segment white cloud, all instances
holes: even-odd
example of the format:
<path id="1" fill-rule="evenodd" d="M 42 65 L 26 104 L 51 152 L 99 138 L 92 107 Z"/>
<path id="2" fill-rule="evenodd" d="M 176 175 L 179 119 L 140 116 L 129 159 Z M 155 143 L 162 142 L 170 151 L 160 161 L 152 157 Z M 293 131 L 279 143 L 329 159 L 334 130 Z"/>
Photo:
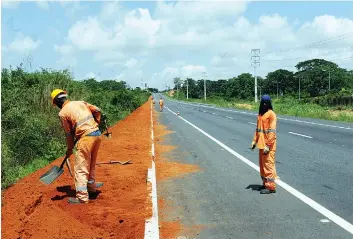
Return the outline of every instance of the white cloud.
<path id="1" fill-rule="evenodd" d="M 126 67 L 129 68 L 133 68 L 135 65 L 136 67 L 136 65 L 138 61 L 136 59 L 132 58 L 128 60 L 127 60 L 125 64 Z"/>
<path id="2" fill-rule="evenodd" d="M 74 50 L 72 45 L 65 44 L 61 45 L 60 46 L 55 44 L 54 46 L 54 50 L 57 52 L 58 52 L 63 55 L 68 55 L 73 54 L 73 52 Z"/>
<path id="3" fill-rule="evenodd" d="M 207 70 L 210 79 L 232 77 L 245 72 L 253 72 L 250 60 L 250 51 L 254 48 L 260 48 L 261 64 L 257 71 L 259 75 L 264 76 L 270 71 L 283 67 L 292 66 L 308 57 L 315 57 L 323 53 L 353 46 L 353 37 L 341 39 L 328 44 L 319 45 L 308 49 L 302 48 L 289 51 L 284 50 L 333 37 L 349 32 L 353 27 L 353 19 L 343 18 L 328 15 L 318 16 L 309 21 L 303 23 L 300 19 L 292 19 L 275 12 L 265 15 L 258 15 L 256 20 L 246 18 L 243 14 L 252 5 L 244 1 L 228 2 L 169 2 L 157 1 L 156 8 L 152 11 L 141 8 L 128 11 L 118 2 L 105 2 L 102 8 L 98 10 L 96 15 L 88 16 L 79 20 L 71 26 L 67 34 L 67 41 L 65 46 L 57 46 L 56 50 L 62 54 L 71 50 L 92 52 L 94 61 L 108 68 L 121 70 L 116 77 L 126 80 L 132 85 L 140 85 L 141 77 L 147 78 L 158 87 L 162 87 L 166 78 L 170 81 L 176 76 L 200 78 L 202 72 Z M 330 60 L 339 59 L 346 56 L 350 56 L 350 51 L 327 54 L 324 58 Z"/>
<path id="4" fill-rule="evenodd" d="M 8 50 L 13 52 L 20 53 L 25 53 L 36 50 L 39 46 L 41 43 L 41 41 L 34 41 L 31 37 L 25 36 L 21 33 L 18 33 L 15 38 L 7 47 Z"/>
<path id="5" fill-rule="evenodd" d="M 98 79 L 95 73 L 91 72 L 88 73 L 88 75 L 87 73 L 85 77 L 88 78 L 97 78 Z"/>
<path id="6" fill-rule="evenodd" d="M 118 18 L 120 21 L 123 14 L 123 10 L 124 11 L 120 3 L 121 2 L 115 1 L 111 2 L 104 2 L 103 5 L 100 15 L 100 19 L 101 19 L 104 21 L 117 20 Z"/>
<path id="7" fill-rule="evenodd" d="M 19 1 L 9 0 L 2 1 L 4 0 L 1 1 L 1 6 L 2 8 L 11 9 L 15 9 L 19 6 L 20 2 Z"/>
<path id="8" fill-rule="evenodd" d="M 46 1 L 41 1 L 43 0 L 39 1 L 36 1 L 37 6 L 43 10 L 49 10 L 49 3 Z"/>

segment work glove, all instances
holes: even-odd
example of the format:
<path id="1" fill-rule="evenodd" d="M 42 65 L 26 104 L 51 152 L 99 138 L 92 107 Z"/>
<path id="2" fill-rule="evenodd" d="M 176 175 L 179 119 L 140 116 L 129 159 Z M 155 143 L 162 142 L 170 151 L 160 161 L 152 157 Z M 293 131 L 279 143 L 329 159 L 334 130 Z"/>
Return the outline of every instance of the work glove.
<path id="1" fill-rule="evenodd" d="M 254 141 L 252 141 L 251 146 L 251 151 L 252 149 L 253 151 L 256 146 L 256 142 Z"/>
<path id="2" fill-rule="evenodd" d="M 269 148 L 270 147 L 266 145 L 264 148 L 263 152 L 264 154 L 268 154 L 270 150 Z"/>
<path id="3" fill-rule="evenodd" d="M 73 150 L 71 149 L 67 149 L 66 153 L 66 157 L 69 158 L 71 158 L 69 157 L 73 154 Z"/>

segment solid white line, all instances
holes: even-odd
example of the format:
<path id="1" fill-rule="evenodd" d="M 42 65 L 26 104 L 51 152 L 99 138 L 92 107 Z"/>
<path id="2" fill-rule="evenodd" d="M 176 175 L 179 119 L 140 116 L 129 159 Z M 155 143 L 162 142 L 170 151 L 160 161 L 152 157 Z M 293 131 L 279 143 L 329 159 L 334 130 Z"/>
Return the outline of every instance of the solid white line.
<path id="1" fill-rule="evenodd" d="M 151 218 L 146 220 L 145 223 L 145 229 L 144 238 L 147 239 L 159 239 L 159 233 L 158 214 L 157 193 L 156 176 L 155 161 L 154 163 L 155 157 L 154 147 L 153 118 L 153 105 L 151 101 L 151 136 L 152 144 L 151 149 L 152 159 L 152 168 L 148 170 L 148 179 L 147 179 L 151 184 L 152 188 L 150 194 L 152 202 L 152 216 Z"/>
<path id="2" fill-rule="evenodd" d="M 310 198 L 301 193 L 286 183 L 279 179 L 275 179 L 276 183 L 290 193 L 323 215 L 327 218 L 334 222 L 338 225 L 352 234 L 353 234 L 353 225 L 324 207 L 316 202 Z M 179 116 L 179 118 L 199 131 L 209 138 L 232 154 L 239 159 L 251 167 L 259 172 L 259 167 L 246 158 L 241 155 L 230 148 L 201 129 L 196 126 L 182 117 Z M 176 114 L 167 107 L 166 107 L 171 113 Z"/>
<path id="3" fill-rule="evenodd" d="M 328 127 L 343 129 L 349 130 L 353 130 L 353 128 L 340 126 L 330 125 L 319 123 L 312 122 L 300 120 L 295 119 L 291 119 L 287 118 L 277 117 L 277 119 L 283 120 L 296 122 L 308 124 L 323 126 Z M 256 113 L 244 112 L 245 111 L 229 110 L 220 108 L 211 106 L 199 105 L 206 108 L 210 108 L 219 110 L 224 111 L 238 113 L 254 115 L 258 115 Z M 191 103 L 178 102 L 179 103 L 185 104 L 188 105 L 195 105 Z M 173 102 L 177 102 L 177 101 L 172 100 L 168 99 Z"/>
<path id="4" fill-rule="evenodd" d="M 308 138 L 313 138 L 313 137 L 301 134 L 292 132 L 287 132 L 290 134 L 296 135 Z"/>
<path id="5" fill-rule="evenodd" d="M 256 125 L 258 124 L 251 122 L 247 122 L 250 124 Z"/>

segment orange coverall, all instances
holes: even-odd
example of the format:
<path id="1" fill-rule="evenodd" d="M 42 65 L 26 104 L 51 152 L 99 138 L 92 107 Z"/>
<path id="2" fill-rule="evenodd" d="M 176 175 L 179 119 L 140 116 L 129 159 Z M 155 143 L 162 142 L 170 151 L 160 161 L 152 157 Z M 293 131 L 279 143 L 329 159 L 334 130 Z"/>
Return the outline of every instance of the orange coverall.
<path id="1" fill-rule="evenodd" d="M 253 140 L 257 145 L 259 149 L 259 159 L 260 175 L 262 179 L 264 185 L 267 189 L 272 190 L 276 190 L 276 185 L 274 180 L 277 178 L 275 163 L 276 141 L 276 131 L 277 119 L 276 115 L 272 110 L 268 110 L 263 116 L 259 115 L 257 122 L 257 128 L 254 135 Z M 267 144 L 270 150 L 268 154 L 264 154 L 264 149 Z"/>
<path id="2" fill-rule="evenodd" d="M 87 202 L 89 199 L 88 192 L 96 192 L 95 173 L 95 168 L 97 155 L 101 140 L 98 124 L 100 121 L 101 116 L 99 108 L 84 101 L 71 101 L 67 100 L 63 105 L 63 106 L 59 113 L 59 117 L 66 135 L 67 149 L 74 149 L 74 137 L 78 139 L 74 170 L 75 177 L 76 197 L 81 201 Z M 97 130 L 98 132 L 97 136 L 90 136 L 89 134 L 96 132 Z"/>
<path id="3" fill-rule="evenodd" d="M 164 103 L 162 99 L 160 99 L 159 102 L 160 107 L 160 111 L 164 110 L 163 109 Z"/>

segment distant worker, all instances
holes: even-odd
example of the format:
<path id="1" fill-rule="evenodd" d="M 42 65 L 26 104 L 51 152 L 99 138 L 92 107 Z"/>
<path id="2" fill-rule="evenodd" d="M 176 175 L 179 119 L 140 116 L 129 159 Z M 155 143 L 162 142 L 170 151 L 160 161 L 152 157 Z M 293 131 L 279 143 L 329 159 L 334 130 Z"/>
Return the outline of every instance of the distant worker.
<path id="1" fill-rule="evenodd" d="M 154 106 L 155 104 L 155 100 L 152 94 L 152 102 Z"/>
<path id="2" fill-rule="evenodd" d="M 56 89 L 51 92 L 52 103 L 60 108 L 59 117 L 66 136 L 66 141 L 67 147 L 66 156 L 69 157 L 73 154 L 74 142 L 74 138 L 78 139 L 77 144 L 77 150 L 75 160 L 74 172 L 76 192 L 76 198 L 69 198 L 68 200 L 70 204 L 89 203 L 89 194 L 97 194 L 96 188 L 103 186 L 103 182 L 95 182 L 95 168 L 98 151 L 101 143 L 101 132 L 99 129 L 99 122 L 100 124 L 102 114 L 99 108 L 84 101 L 69 101 L 67 98 L 67 94 L 64 90 Z"/>
<path id="3" fill-rule="evenodd" d="M 276 193 L 276 187 L 275 180 L 277 177 L 275 163 L 276 141 L 276 130 L 277 118 L 272 106 L 271 99 L 269 95 L 263 95 L 261 99 L 258 116 L 257 123 L 257 128 L 254 135 L 251 146 L 252 151 L 256 146 L 259 148 L 259 159 L 260 175 L 262 179 L 263 184 L 259 193 L 264 194 Z"/>
<path id="4" fill-rule="evenodd" d="M 164 104 L 162 97 L 161 97 L 159 101 L 160 108 L 160 112 L 164 111 L 163 110 Z"/>

